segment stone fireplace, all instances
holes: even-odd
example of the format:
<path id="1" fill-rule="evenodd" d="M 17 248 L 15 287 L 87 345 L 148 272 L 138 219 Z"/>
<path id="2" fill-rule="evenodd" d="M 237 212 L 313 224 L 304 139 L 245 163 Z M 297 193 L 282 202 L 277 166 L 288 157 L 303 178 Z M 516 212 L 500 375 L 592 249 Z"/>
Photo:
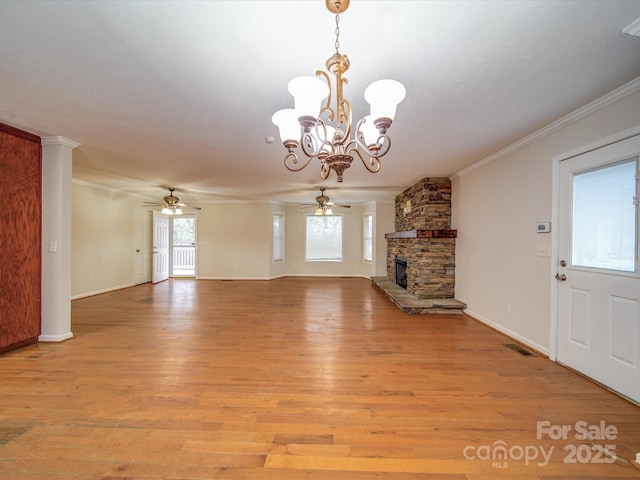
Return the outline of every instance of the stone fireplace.
<path id="1" fill-rule="evenodd" d="M 386 234 L 387 242 L 387 275 L 389 280 L 406 289 L 409 294 L 421 299 L 445 299 L 454 297 L 455 278 L 455 241 L 458 231 L 450 229 L 451 215 L 451 181 L 447 178 L 425 178 L 398 195 L 395 202 L 395 232 Z M 405 268 L 398 278 L 398 268 Z M 398 280 L 404 275 L 404 282 Z"/>

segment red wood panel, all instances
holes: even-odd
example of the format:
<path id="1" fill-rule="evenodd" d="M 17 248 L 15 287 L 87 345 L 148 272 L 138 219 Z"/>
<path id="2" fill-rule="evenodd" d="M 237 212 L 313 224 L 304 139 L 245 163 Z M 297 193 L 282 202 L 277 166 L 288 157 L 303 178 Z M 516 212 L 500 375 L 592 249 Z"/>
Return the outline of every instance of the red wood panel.
<path id="1" fill-rule="evenodd" d="M 42 216 L 41 141 L 39 137 L 0 123 L 0 285 L 0 353 L 15 348 L 37 341 L 38 336 L 41 332 L 41 224 Z"/>

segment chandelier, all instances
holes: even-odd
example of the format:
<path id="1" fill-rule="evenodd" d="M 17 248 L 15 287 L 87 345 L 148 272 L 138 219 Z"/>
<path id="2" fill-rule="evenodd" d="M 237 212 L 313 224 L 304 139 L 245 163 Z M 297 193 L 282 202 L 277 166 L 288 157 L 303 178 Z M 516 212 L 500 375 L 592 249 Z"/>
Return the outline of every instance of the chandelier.
<path id="1" fill-rule="evenodd" d="M 387 132 L 395 115 L 397 104 L 404 99 L 406 91 L 401 83 L 389 79 L 379 80 L 368 86 L 364 93 L 365 100 L 370 104 L 370 114 L 357 122 L 353 139 L 351 103 L 343 96 L 343 87 L 348 81 L 343 76 L 351 64 L 347 56 L 339 53 L 339 15 L 348 9 L 349 0 L 326 0 L 327 9 L 335 15 L 335 53 L 326 62 L 326 69 L 335 76 L 335 106 L 331 105 L 332 96 L 330 76 L 325 72 L 318 69 L 315 77 L 307 76 L 293 78 L 288 85 L 288 90 L 294 97 L 294 108 L 281 110 L 273 114 L 272 121 L 278 126 L 283 145 L 288 150 L 283 163 L 289 171 L 301 171 L 316 157 L 320 162 L 320 174 L 323 179 L 327 179 L 332 169 L 336 174 L 338 182 L 342 182 L 344 172 L 352 162 L 356 154 L 370 173 L 377 173 L 381 166 L 380 158 L 387 154 L 392 144 Z M 299 145 L 307 158 L 300 160 L 295 150 Z"/>

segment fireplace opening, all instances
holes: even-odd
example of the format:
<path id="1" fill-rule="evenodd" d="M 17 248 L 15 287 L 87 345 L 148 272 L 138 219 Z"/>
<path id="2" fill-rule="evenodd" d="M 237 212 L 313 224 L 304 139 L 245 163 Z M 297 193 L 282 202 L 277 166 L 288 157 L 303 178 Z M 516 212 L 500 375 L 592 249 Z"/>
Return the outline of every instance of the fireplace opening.
<path id="1" fill-rule="evenodd" d="M 396 256 L 394 261 L 395 267 L 395 283 L 403 289 L 407 289 L 407 259 L 404 257 Z"/>

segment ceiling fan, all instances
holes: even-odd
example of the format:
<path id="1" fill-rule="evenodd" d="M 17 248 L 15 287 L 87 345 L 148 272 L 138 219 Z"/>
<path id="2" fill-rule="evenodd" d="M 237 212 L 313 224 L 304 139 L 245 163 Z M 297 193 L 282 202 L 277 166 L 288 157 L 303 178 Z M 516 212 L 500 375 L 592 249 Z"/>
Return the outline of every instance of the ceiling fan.
<path id="1" fill-rule="evenodd" d="M 180 200 L 177 196 L 173 195 L 175 189 L 169 188 L 170 194 L 163 197 L 163 203 L 144 202 L 146 207 L 160 206 L 163 207 L 161 213 L 169 215 L 179 215 L 183 214 L 182 208 L 187 208 L 197 210 L 201 210 L 201 207 L 192 206 L 185 203 L 180 202 Z"/>
<path id="2" fill-rule="evenodd" d="M 332 206 L 335 206 L 345 208 L 350 208 L 350 205 L 342 204 L 336 204 L 330 201 L 330 198 L 324 194 L 325 188 L 320 188 L 321 194 L 315 198 L 316 204 L 299 204 L 301 208 L 307 208 L 316 207 L 315 215 L 333 215 Z"/>

